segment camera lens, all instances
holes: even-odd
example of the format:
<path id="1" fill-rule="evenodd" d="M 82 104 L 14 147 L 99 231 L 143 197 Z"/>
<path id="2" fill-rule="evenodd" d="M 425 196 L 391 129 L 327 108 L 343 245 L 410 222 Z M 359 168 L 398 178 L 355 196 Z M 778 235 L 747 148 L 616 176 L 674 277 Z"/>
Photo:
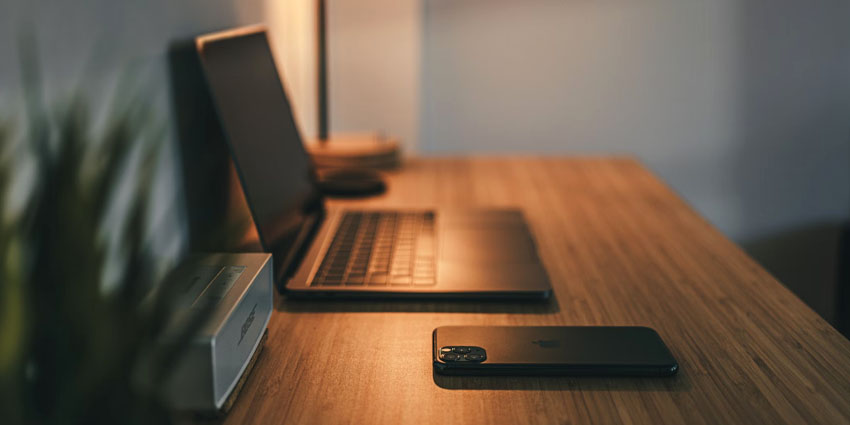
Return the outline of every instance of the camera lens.
<path id="1" fill-rule="evenodd" d="M 441 356 L 442 359 L 448 361 L 456 361 L 460 359 L 460 355 L 455 353 L 449 352 L 447 353 L 442 353 Z"/>
<path id="2" fill-rule="evenodd" d="M 465 354 L 470 353 L 471 349 L 470 347 L 454 347 L 453 351 L 456 353 L 463 354 Z"/>
<path id="3" fill-rule="evenodd" d="M 484 355 L 480 354 L 466 354 L 464 357 L 466 360 L 479 362 L 484 360 Z"/>

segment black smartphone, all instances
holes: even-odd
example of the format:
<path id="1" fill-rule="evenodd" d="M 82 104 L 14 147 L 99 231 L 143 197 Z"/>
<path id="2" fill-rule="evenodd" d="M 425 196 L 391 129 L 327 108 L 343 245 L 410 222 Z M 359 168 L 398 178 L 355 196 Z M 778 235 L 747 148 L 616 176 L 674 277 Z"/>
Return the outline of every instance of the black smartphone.
<path id="1" fill-rule="evenodd" d="M 433 362 L 436 373 L 451 375 L 584 375 L 607 376 L 666 376 L 675 374 L 678 370 L 678 364 L 656 331 L 648 327 L 630 326 L 578 326 L 510 327 L 448 326 L 435 329 L 433 333 Z"/>

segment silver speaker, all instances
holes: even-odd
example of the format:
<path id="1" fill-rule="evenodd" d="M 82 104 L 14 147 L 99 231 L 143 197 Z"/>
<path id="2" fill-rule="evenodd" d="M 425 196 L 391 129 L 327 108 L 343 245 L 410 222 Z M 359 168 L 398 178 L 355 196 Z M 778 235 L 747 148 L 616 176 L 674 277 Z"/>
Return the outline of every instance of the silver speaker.
<path id="1" fill-rule="evenodd" d="M 174 340 L 189 321 L 204 317 L 200 329 L 190 341 L 183 341 L 185 346 L 172 374 L 167 380 L 165 390 L 166 400 L 174 410 L 209 411 L 227 411 L 245 376 L 249 371 L 262 345 L 273 307 L 273 264 L 271 255 L 263 253 L 236 253 L 232 254 L 206 254 L 195 258 L 172 274 L 169 284 L 176 285 L 177 307 L 170 321 L 163 343 L 181 343 Z"/>

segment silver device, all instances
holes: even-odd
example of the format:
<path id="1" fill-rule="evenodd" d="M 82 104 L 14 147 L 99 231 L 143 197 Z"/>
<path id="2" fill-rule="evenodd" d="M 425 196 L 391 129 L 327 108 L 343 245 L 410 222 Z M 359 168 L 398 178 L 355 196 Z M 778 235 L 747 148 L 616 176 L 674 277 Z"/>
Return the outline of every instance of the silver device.
<path id="1" fill-rule="evenodd" d="M 240 388 L 244 378 L 248 374 L 261 347 L 273 307 L 273 275 L 271 255 L 263 253 L 240 253 L 236 254 L 207 254 L 200 256 L 176 271 L 168 282 L 177 286 L 176 310 L 172 315 L 163 343 L 181 343 L 174 340 L 193 318 L 203 317 L 203 322 L 199 330 L 184 349 L 172 374 L 166 382 L 165 395 L 170 407 L 179 410 L 206 411 L 226 411 Z"/>

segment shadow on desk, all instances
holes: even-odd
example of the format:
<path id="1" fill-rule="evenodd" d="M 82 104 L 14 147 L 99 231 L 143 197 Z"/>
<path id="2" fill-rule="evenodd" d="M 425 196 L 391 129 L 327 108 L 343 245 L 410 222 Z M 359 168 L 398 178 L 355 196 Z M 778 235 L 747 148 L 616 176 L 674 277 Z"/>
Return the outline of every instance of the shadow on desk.
<path id="1" fill-rule="evenodd" d="M 505 390 L 528 391 L 563 391 L 567 390 L 586 391 L 661 391 L 677 392 L 690 390 L 693 386 L 687 376 L 681 372 L 673 376 L 648 378 L 642 377 L 579 377 L 557 376 L 450 376 L 433 373 L 433 378 L 436 385 L 443 389 L 454 390 Z"/>
<path id="2" fill-rule="evenodd" d="M 318 300 L 292 299 L 277 295 L 275 302 L 275 307 L 277 311 L 297 313 L 322 312 L 370 313 L 375 312 L 413 312 L 436 313 L 486 313 L 531 314 L 551 314 L 560 312 L 558 300 L 553 293 L 550 299 L 540 302 L 510 302 L 478 300 L 451 301 L 447 300 L 415 300 L 411 299 L 399 300 L 352 299 L 336 300 Z"/>

